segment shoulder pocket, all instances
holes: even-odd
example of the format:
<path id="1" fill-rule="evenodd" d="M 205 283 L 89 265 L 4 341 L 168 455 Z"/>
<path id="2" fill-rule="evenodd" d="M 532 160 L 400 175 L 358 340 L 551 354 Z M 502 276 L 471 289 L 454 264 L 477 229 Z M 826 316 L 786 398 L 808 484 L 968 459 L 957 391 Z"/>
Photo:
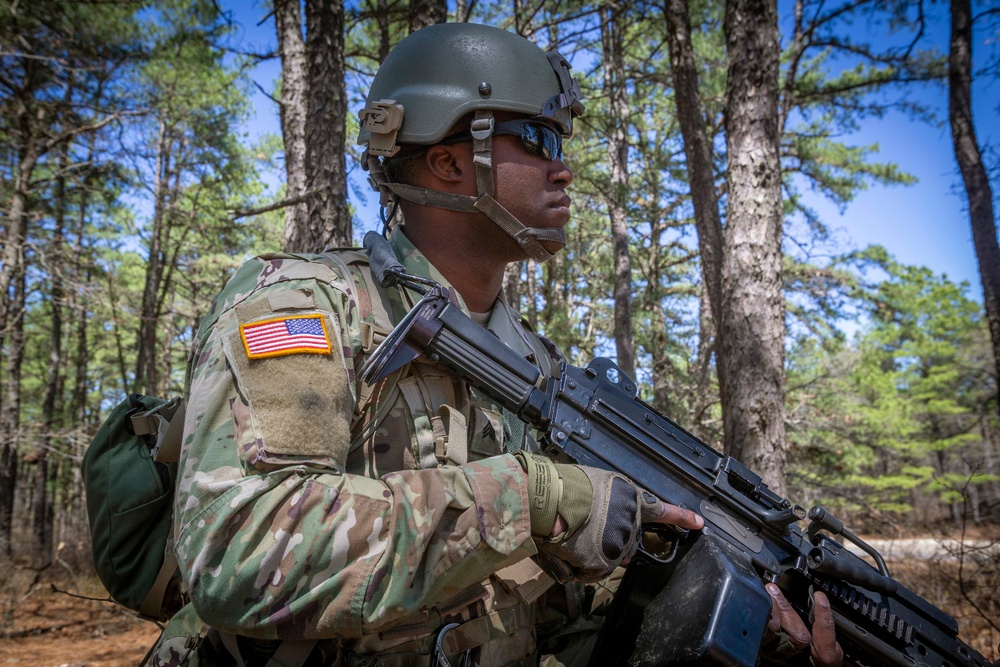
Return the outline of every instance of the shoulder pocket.
<path id="1" fill-rule="evenodd" d="M 318 310 L 296 290 L 282 296 L 274 295 L 238 312 L 241 326 L 224 339 L 224 349 L 239 393 L 249 412 L 240 443 L 252 466 L 311 462 L 343 472 L 350 441 L 350 422 L 353 411 L 354 399 L 345 365 L 344 346 L 339 327 L 329 312 Z"/>

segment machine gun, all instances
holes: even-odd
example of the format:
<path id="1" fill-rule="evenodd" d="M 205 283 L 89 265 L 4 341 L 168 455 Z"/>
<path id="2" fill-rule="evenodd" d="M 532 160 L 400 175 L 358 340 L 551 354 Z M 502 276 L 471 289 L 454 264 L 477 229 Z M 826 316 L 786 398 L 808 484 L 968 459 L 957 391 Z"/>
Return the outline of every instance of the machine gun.
<path id="1" fill-rule="evenodd" d="M 775 494 L 752 470 L 710 447 L 638 398 L 636 384 L 608 359 L 596 358 L 584 369 L 564 363 L 549 377 L 463 313 L 440 287 L 425 288 L 397 270 L 390 278 L 427 293 L 373 354 L 362 375 L 371 384 L 420 357 L 446 367 L 538 431 L 543 448 L 569 457 L 578 464 L 616 471 L 668 502 L 697 511 L 706 519 L 702 531 L 672 535 L 668 545 L 657 551 L 642 549 L 629 565 L 614 598 L 590 665 L 689 665 L 754 667 L 772 606 L 763 584 L 774 581 L 803 617 L 808 614 L 812 590 L 822 590 L 828 595 L 847 663 L 869 666 L 991 667 L 987 659 L 959 638 L 955 619 L 892 578 L 881 555 L 820 506 L 808 511 Z M 854 555 L 831 536 L 839 536 L 872 556 L 876 567 Z M 805 533 L 797 524 L 809 517 Z"/>

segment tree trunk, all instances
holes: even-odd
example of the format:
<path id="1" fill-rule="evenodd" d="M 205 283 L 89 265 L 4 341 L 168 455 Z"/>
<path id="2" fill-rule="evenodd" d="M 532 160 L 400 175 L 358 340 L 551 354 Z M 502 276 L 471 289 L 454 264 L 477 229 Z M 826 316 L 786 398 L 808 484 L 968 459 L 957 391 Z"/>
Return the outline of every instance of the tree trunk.
<path id="1" fill-rule="evenodd" d="M 305 152 L 305 168 L 308 216 L 305 226 L 286 229 L 285 250 L 291 252 L 318 252 L 328 247 L 351 245 L 353 241 L 352 224 L 347 198 L 345 153 L 347 106 L 345 85 L 344 36 L 344 8 L 342 3 L 329 0 L 309 0 L 306 4 L 307 113 L 304 122 Z"/>
<path id="2" fill-rule="evenodd" d="M 20 147 L 18 163 L 15 172 L 15 179 L 7 216 L 7 228 L 3 243 L 3 252 L 0 258 L 0 321 L 0 341 L 5 333 L 11 315 L 14 310 L 8 298 L 11 286 L 24 269 L 24 248 L 27 237 L 27 203 L 30 192 L 30 186 L 32 175 L 39 156 L 33 138 L 29 137 L 24 139 Z"/>
<path id="3" fill-rule="evenodd" d="M 0 440 L 2 447 L 0 454 L 0 561 L 12 559 L 12 533 L 18 474 L 18 456 L 21 437 L 20 429 L 21 373 L 25 344 L 24 322 L 23 313 L 25 305 L 25 276 L 23 262 L 19 262 L 20 271 L 12 276 L 13 295 L 9 302 L 8 318 L 9 322 L 6 352 L 7 364 L 2 408 L 0 412 Z"/>
<path id="4" fill-rule="evenodd" d="M 526 261 L 524 262 L 517 262 L 508 264 L 505 269 L 502 285 L 502 291 L 510 306 L 521 313 L 522 290 L 521 279 L 521 271 L 528 266 Z"/>
<path id="5" fill-rule="evenodd" d="M 686 0 L 667 0 L 664 5 L 668 29 L 667 34 L 678 119 L 682 135 L 699 245 L 702 275 L 712 305 L 717 309 L 721 301 L 722 225 L 716 194 L 712 150 L 712 140 L 709 134 L 698 87 L 698 78 L 691 40 L 691 30 Z"/>
<path id="6" fill-rule="evenodd" d="M 71 409 L 67 411 L 77 428 L 83 427 L 86 423 L 88 390 L 87 371 L 89 357 L 87 343 L 87 296 L 82 286 L 91 284 L 92 277 L 91 270 L 92 254 L 85 244 L 87 215 L 90 195 L 89 189 L 80 189 L 80 199 L 78 203 L 72 263 L 75 286 L 69 293 L 70 302 L 68 309 L 75 319 L 75 329 L 74 380 Z M 89 138 L 87 164 L 93 163 L 96 138 L 92 133 Z"/>
<path id="7" fill-rule="evenodd" d="M 709 134 L 698 87 L 698 79 L 691 40 L 690 21 L 685 0 L 666 0 L 664 7 L 667 26 L 668 44 L 679 125 L 682 135 L 698 240 L 701 270 L 705 293 L 701 301 L 699 364 L 704 363 L 706 369 L 711 352 L 715 352 L 720 397 L 725 407 L 725 365 L 720 358 L 719 333 L 719 318 L 712 315 L 722 310 L 722 285 L 723 231 L 715 185 L 712 150 L 712 140 Z M 701 389 L 708 385 L 699 382 Z"/>
<path id="8" fill-rule="evenodd" d="M 526 305 L 524 314 L 533 330 L 538 331 L 539 324 L 538 301 L 538 283 L 539 268 L 534 260 L 525 260 L 526 285 L 524 291 L 524 298 Z M 543 273 L 545 269 L 541 269 Z"/>
<path id="9" fill-rule="evenodd" d="M 712 306 L 707 287 L 704 283 L 698 293 L 699 305 L 699 334 L 694 373 L 694 389 L 691 404 L 690 424 L 694 434 L 712 444 L 718 444 L 712 436 L 706 423 L 711 416 L 711 408 L 717 398 L 712 390 L 712 382 L 711 361 L 713 353 L 718 350 L 717 336 L 713 335 L 716 329 L 716 321 L 713 317 Z"/>
<path id="10" fill-rule="evenodd" d="M 658 209 L 651 216 L 651 228 L 649 241 L 647 277 L 647 297 L 644 309 L 652 316 L 652 330 L 650 344 L 650 367 L 652 386 L 651 404 L 658 410 L 667 415 L 676 415 L 672 401 L 674 397 L 671 387 L 671 373 L 672 365 L 667 345 L 667 313 L 664 307 L 661 260 L 661 247 L 662 236 L 665 226 L 662 222 L 662 214 Z M 651 202 L 659 202 L 659 188 L 656 180 L 652 183 Z"/>
<path id="11" fill-rule="evenodd" d="M 65 296 L 63 281 L 64 272 L 63 247 L 65 240 L 66 188 L 65 179 L 68 145 L 63 143 L 59 158 L 60 167 L 56 181 L 53 241 L 48 253 L 48 265 L 51 283 L 50 298 L 51 317 L 49 362 L 46 374 L 42 406 L 42 429 L 40 445 L 37 452 L 34 484 L 35 494 L 32 535 L 33 539 L 32 550 L 35 567 L 43 567 L 52 561 L 52 510 L 51 497 L 48 491 L 49 463 L 48 455 L 55 443 L 53 432 L 55 425 L 56 400 L 59 395 L 62 361 L 63 308 Z"/>
<path id="12" fill-rule="evenodd" d="M 610 2 L 602 9 L 601 30 L 604 66 L 604 93 L 609 102 L 609 121 L 607 150 L 609 162 L 610 182 L 607 200 L 613 248 L 613 265 L 614 333 L 618 365 L 630 378 L 635 378 L 635 354 L 632 321 L 632 272 L 628 230 L 628 201 L 629 197 L 628 168 L 629 145 L 628 140 L 629 105 L 627 94 L 625 70 L 622 55 L 622 5 L 618 2 Z"/>
<path id="13" fill-rule="evenodd" d="M 984 295 L 984 304 L 992 341 L 997 377 L 1000 378 L 1000 253 L 991 187 L 978 144 L 972 117 L 971 87 L 972 71 L 972 22 L 970 0 L 951 0 L 951 36 L 949 62 L 949 115 L 956 159 L 963 179 L 968 200 L 970 221 Z"/>
<path id="14" fill-rule="evenodd" d="M 2 401 L 0 405 L 0 562 L 8 561 L 13 557 L 12 536 L 17 477 L 18 448 L 20 437 L 20 381 L 24 347 L 23 312 L 25 304 L 25 277 L 24 250 L 27 237 L 27 206 L 32 175 L 40 153 L 31 124 L 33 95 L 29 92 L 17 100 L 17 126 L 20 132 L 16 166 L 11 198 L 7 213 L 7 225 L 0 262 L 0 347 L 5 353 L 7 364 Z"/>
<path id="15" fill-rule="evenodd" d="M 410 34 L 422 28 L 436 24 L 447 22 L 447 4 L 445 0 L 410 0 L 408 11 Z"/>
<path id="16" fill-rule="evenodd" d="M 306 54 L 302 31 L 302 20 L 299 0 L 275 0 L 274 5 L 276 28 L 282 69 L 281 80 L 280 118 L 284 145 L 286 180 L 286 198 L 291 199 L 302 197 L 306 191 L 306 178 L 304 162 L 306 154 L 305 137 L 305 119 L 307 115 L 307 77 Z M 288 236 L 298 230 L 306 229 L 308 222 L 307 202 L 303 201 L 285 208 L 285 244 L 286 250 L 293 239 Z"/>
<path id="17" fill-rule="evenodd" d="M 392 19 L 388 4 L 388 0 L 378 0 L 375 18 L 378 29 L 379 38 L 378 43 L 379 49 L 378 54 L 378 61 L 380 64 L 384 61 L 391 49 L 392 45 L 390 34 Z"/>
<path id="18" fill-rule="evenodd" d="M 158 304 L 164 268 L 163 255 L 163 239 L 167 216 L 170 163 L 170 134 L 165 121 L 160 119 L 156 150 L 156 165 L 157 171 L 154 189 L 154 206 L 143 295 L 140 314 L 140 326 L 135 374 L 132 384 L 133 391 L 155 395 L 157 391 L 159 374 L 156 356 L 158 332 Z"/>
<path id="19" fill-rule="evenodd" d="M 727 45 L 728 70 L 726 100 L 726 126 L 728 165 L 728 210 L 721 270 L 721 309 L 716 315 L 720 320 L 721 364 L 726 385 L 724 399 L 725 451 L 757 471 L 778 495 L 785 494 L 784 356 L 785 312 L 782 288 L 782 212 L 778 126 L 778 73 L 779 51 L 776 0 L 727 0 L 724 23 Z"/>

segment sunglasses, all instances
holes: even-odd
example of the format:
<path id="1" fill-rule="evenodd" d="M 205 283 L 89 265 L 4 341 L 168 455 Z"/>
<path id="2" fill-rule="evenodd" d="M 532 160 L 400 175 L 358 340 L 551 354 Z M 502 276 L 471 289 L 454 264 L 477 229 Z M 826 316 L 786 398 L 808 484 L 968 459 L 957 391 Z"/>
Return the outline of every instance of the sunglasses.
<path id="1" fill-rule="evenodd" d="M 562 159 L 562 136 L 555 128 L 543 122 L 527 119 L 515 119 L 501 122 L 495 124 L 493 134 L 494 136 L 511 135 L 519 137 L 525 151 L 531 155 L 543 157 L 551 161 Z"/>
<path id="2" fill-rule="evenodd" d="M 492 136 L 510 135 L 519 137 L 525 151 L 531 155 L 539 156 L 551 161 L 562 159 L 562 136 L 558 130 L 544 122 L 531 119 L 516 119 L 495 123 Z M 442 140 L 440 144 L 453 144 L 471 140 L 467 132 L 462 132 Z"/>

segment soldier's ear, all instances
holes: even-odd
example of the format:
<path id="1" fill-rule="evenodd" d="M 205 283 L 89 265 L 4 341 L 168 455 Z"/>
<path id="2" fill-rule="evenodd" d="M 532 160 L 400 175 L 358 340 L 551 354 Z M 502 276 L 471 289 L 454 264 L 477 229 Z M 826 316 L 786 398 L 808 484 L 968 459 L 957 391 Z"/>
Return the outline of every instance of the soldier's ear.
<path id="1" fill-rule="evenodd" d="M 465 144 L 457 144 L 453 145 L 436 145 L 431 147 L 424 156 L 424 162 L 429 174 L 440 182 L 460 185 L 470 178 L 475 179 L 475 171 L 472 163 L 470 147 Z"/>

